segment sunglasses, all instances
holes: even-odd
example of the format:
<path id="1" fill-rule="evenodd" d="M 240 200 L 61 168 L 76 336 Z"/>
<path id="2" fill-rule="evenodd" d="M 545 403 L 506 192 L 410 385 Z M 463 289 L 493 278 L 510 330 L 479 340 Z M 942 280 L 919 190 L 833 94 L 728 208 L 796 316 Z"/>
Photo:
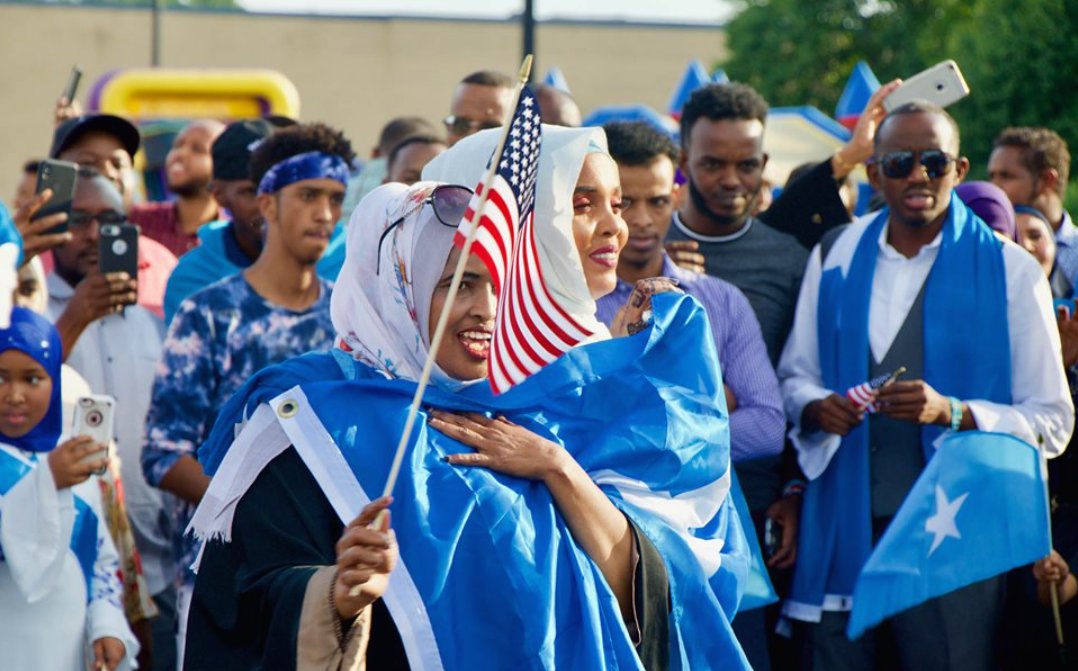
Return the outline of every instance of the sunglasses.
<path id="1" fill-rule="evenodd" d="M 98 213 L 92 213 L 78 210 L 72 211 L 68 219 L 68 226 L 74 228 L 83 228 L 89 225 L 93 221 L 97 221 L 99 225 L 105 225 L 122 224 L 126 222 L 126 216 L 122 213 L 113 210 L 109 210 Z"/>
<path id="2" fill-rule="evenodd" d="M 500 127 L 502 123 L 496 120 L 479 121 L 463 117 L 453 115 L 449 115 L 443 119 L 443 123 L 448 130 L 458 135 L 466 135 L 483 130 Z"/>
<path id="3" fill-rule="evenodd" d="M 459 185 L 439 185 L 432 190 L 430 194 L 416 205 L 413 209 L 394 221 L 384 230 L 379 239 L 378 246 L 378 254 L 376 262 L 376 274 L 380 274 L 380 261 L 382 244 L 390 232 L 423 207 L 429 204 L 432 208 L 438 222 L 447 227 L 456 228 L 461 222 L 473 194 L 473 190 L 467 187 Z"/>
<path id="4" fill-rule="evenodd" d="M 885 176 L 892 179 L 899 179 L 908 177 L 918 162 L 923 166 L 928 177 L 933 180 L 941 177 L 949 172 L 950 166 L 956 159 L 942 150 L 934 149 L 920 151 L 904 150 L 886 153 L 879 157 L 872 158 L 872 162 L 878 165 Z"/>

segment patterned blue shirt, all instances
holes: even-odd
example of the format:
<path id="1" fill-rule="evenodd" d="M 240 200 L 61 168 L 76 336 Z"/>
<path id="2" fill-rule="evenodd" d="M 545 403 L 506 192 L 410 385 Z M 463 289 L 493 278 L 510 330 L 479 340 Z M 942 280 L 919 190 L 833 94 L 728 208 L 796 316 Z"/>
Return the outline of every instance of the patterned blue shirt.
<path id="1" fill-rule="evenodd" d="M 720 362 L 723 380 L 737 400 L 737 407 L 730 415 L 731 459 L 739 462 L 777 455 L 783 450 L 785 419 L 777 378 L 769 359 L 758 322 L 744 294 L 731 284 L 717 278 L 677 268 L 665 254 L 660 275 L 677 279 L 680 288 L 700 301 L 708 316 Z M 630 296 L 633 286 L 619 279 L 615 291 L 597 300 L 597 318 L 608 325 Z"/>
<path id="2" fill-rule="evenodd" d="M 147 481 L 155 487 L 183 455 L 195 456 L 198 446 L 209 436 L 220 408 L 248 378 L 262 369 L 310 351 L 328 351 L 333 344 L 335 333 L 330 316 L 330 296 L 333 284 L 321 278 L 320 298 L 307 310 L 296 312 L 270 303 L 257 294 L 240 273 L 224 279 L 194 294 L 183 302 L 171 322 L 155 377 L 142 454 L 142 465 Z M 182 537 L 195 507 L 177 500 L 173 514 L 173 538 L 181 571 L 189 582 L 192 577 L 189 568 L 195 557 L 196 546 Z"/>

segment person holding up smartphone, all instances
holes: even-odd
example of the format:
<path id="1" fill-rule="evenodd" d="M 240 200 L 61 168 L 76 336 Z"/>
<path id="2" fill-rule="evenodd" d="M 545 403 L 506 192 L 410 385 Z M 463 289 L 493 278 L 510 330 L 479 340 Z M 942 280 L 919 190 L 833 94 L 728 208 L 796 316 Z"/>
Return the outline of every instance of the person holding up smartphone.
<path id="1" fill-rule="evenodd" d="M 0 330 L 0 458 L 0 546 L 5 561 L 0 562 L 0 649 L 4 650 L 4 668 L 80 671 L 90 659 L 94 669 L 115 670 L 123 659 L 132 659 L 140 649 L 126 621 L 120 602 L 122 588 L 118 574 L 118 558 L 101 511 L 100 494 L 91 473 L 109 463 L 95 454 L 103 447 L 85 435 L 60 442 L 62 423 L 60 383 L 61 353 L 59 334 L 44 318 L 25 308 L 14 308 L 10 328 Z"/>
<path id="2" fill-rule="evenodd" d="M 164 330 L 161 320 L 141 305 L 134 305 L 139 282 L 125 273 L 103 273 L 99 270 L 101 227 L 123 225 L 123 199 L 114 182 L 92 168 L 84 167 L 78 174 L 69 227 L 71 238 L 54 249 L 55 270 L 47 277 L 48 315 L 60 331 L 67 364 L 85 378 L 92 394 L 106 394 L 116 399 L 114 434 L 126 502 L 136 546 L 141 555 L 147 590 L 162 614 L 152 621 L 155 660 L 161 659 L 167 669 L 170 658 L 174 665 L 173 622 L 170 616 L 173 602 L 171 544 L 160 523 L 165 508 L 159 492 L 147 484 L 138 463 L 141 441 L 156 362 L 160 356 Z"/>

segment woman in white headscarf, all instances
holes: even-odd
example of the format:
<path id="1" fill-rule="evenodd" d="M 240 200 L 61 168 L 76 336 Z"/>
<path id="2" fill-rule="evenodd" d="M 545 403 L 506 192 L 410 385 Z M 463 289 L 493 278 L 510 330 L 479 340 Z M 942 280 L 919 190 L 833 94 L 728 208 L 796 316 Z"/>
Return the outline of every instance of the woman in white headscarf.
<path id="1" fill-rule="evenodd" d="M 613 364 L 570 354 L 567 373 L 551 367 L 496 401 L 484 386 L 466 383 L 483 376 L 494 314 L 489 275 L 473 258 L 451 316 L 425 403 L 472 414 L 423 413 L 437 417 L 416 430 L 392 507 L 404 563 L 393 572 L 385 599 L 396 626 L 375 601 L 371 619 L 371 667 L 408 661 L 412 668 L 493 668 L 525 659 L 535 668 L 567 666 L 663 669 L 718 659 L 744 662 L 725 622 L 733 607 L 713 591 L 716 579 L 731 585 L 722 540 L 681 538 L 686 521 L 721 539 L 731 521 L 717 515 L 728 484 L 728 455 L 705 451 L 688 425 L 670 435 L 690 461 L 678 461 L 667 442 L 666 422 L 686 419 L 724 430 L 724 419 L 696 409 L 707 395 L 697 390 L 687 403 L 668 402 L 636 369 L 637 358 L 622 355 Z M 337 539 L 368 493 L 380 491 L 413 386 L 425 360 L 433 317 L 439 313 L 457 252 L 448 252 L 453 229 L 439 221 L 432 184 L 422 182 L 409 190 L 389 185 L 370 194 L 350 222 L 348 256 L 335 290 L 332 313 L 342 344 L 332 355 L 308 355 L 260 373 L 223 409 L 213 436 L 198 456 L 214 480 L 192 524 L 199 536 L 232 541 L 208 543 L 196 586 L 189 647 L 206 647 L 206 665 L 275 660 L 284 669 L 311 640 L 356 651 L 348 632 L 325 636 L 330 609 L 317 593 L 344 594 L 334 583 L 361 584 L 370 598 L 392 563 L 376 537 L 344 559 Z M 601 130 L 548 141 L 540 162 L 539 218 L 556 222 L 556 235 L 540 235 L 548 287 L 560 305 L 602 339 L 606 332 L 594 319 L 593 299 L 613 277 L 610 260 L 624 243 L 624 224 L 617 215 L 618 188 L 605 170 Z M 597 405 L 614 390 L 626 391 L 624 404 L 659 435 L 657 441 Z M 577 455 L 622 492 L 618 506 L 579 465 Z M 589 381 L 605 369 L 616 379 L 595 395 Z M 673 528 L 638 502 L 643 498 L 665 509 Z M 469 440 L 466 421 L 482 426 L 483 438 Z M 656 475 L 660 496 L 639 492 Z M 692 557 L 698 549 L 710 555 L 706 570 Z M 359 574 L 349 573 L 355 555 L 363 555 Z M 234 444 L 233 424 L 249 418 Z M 360 525 L 352 521 L 343 536 L 357 536 Z M 692 621 L 712 632 L 694 636 Z M 651 525 L 646 535 L 637 524 L 643 518 Z M 672 553 L 658 554 L 655 539 Z M 321 613 L 322 628 L 308 626 Z M 668 565 L 679 580 L 667 582 Z"/>

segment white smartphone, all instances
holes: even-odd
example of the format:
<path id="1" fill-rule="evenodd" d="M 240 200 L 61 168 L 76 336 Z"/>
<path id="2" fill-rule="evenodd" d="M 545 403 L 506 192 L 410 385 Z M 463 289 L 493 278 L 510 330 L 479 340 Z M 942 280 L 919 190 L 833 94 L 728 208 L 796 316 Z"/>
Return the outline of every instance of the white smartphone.
<path id="1" fill-rule="evenodd" d="M 944 108 L 969 95 L 970 91 L 955 60 L 945 60 L 907 79 L 893 92 L 883 100 L 884 109 L 888 112 L 904 104 L 918 100 L 926 101 Z"/>
<path id="2" fill-rule="evenodd" d="M 93 439 L 95 443 L 106 446 L 105 449 L 93 452 L 82 459 L 82 463 L 92 462 L 109 457 L 109 447 L 114 437 L 115 405 L 115 399 L 107 395 L 93 395 L 81 397 L 76 401 L 71 437 L 88 436 Z M 103 474 L 103 470 L 95 474 Z"/>

